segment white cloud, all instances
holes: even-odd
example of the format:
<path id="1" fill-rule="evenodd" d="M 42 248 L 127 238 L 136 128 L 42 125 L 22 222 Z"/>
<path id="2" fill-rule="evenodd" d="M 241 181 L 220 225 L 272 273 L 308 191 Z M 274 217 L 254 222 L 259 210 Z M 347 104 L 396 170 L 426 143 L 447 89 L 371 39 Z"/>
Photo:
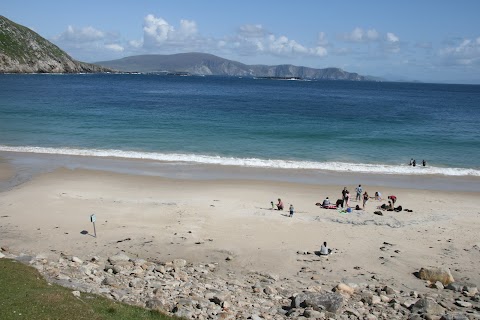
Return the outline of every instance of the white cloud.
<path id="1" fill-rule="evenodd" d="M 387 41 L 391 43 L 395 43 L 400 41 L 399 37 L 394 34 L 390 32 L 387 32 L 386 37 Z"/>
<path id="2" fill-rule="evenodd" d="M 143 37 L 143 47 L 148 48 L 153 48 L 163 46 L 174 46 L 178 47 L 187 46 L 185 47 L 192 46 L 190 40 L 200 40 L 196 23 L 195 21 L 185 20 L 180 20 L 180 24 L 178 29 L 168 23 L 167 21 L 160 17 L 158 18 L 151 14 L 149 14 L 144 18 Z"/>
<path id="3" fill-rule="evenodd" d="M 262 25 L 257 24 L 257 25 L 248 24 L 240 27 L 236 36 L 232 39 L 222 40 L 221 44 L 223 48 L 235 48 L 243 53 L 243 55 L 260 54 L 280 56 L 287 56 L 291 57 L 296 56 L 309 56 L 324 57 L 329 53 L 322 43 L 326 43 L 326 38 L 325 34 L 320 32 L 316 47 L 308 47 L 295 40 L 291 39 L 284 35 L 276 35 L 267 31 Z"/>
<path id="4" fill-rule="evenodd" d="M 375 41 L 377 40 L 379 36 L 378 32 L 374 29 L 364 30 L 361 28 L 357 27 L 351 32 L 343 35 L 343 40 L 350 42 L 370 42 Z"/>
<path id="5" fill-rule="evenodd" d="M 449 65 L 473 65 L 480 64 L 480 36 L 475 39 L 462 39 L 461 41 L 446 47 L 440 49 L 439 54 L 442 59 L 442 63 Z"/>
<path id="6" fill-rule="evenodd" d="M 90 26 L 78 29 L 70 25 L 66 28 L 68 29 L 62 33 L 54 38 L 55 40 L 65 42 L 72 42 L 79 43 L 92 42 L 104 39 L 107 35 L 105 33 Z"/>
<path id="7" fill-rule="evenodd" d="M 122 52 L 124 51 L 124 47 L 118 44 L 106 44 L 105 47 L 106 49 L 116 52 Z"/>

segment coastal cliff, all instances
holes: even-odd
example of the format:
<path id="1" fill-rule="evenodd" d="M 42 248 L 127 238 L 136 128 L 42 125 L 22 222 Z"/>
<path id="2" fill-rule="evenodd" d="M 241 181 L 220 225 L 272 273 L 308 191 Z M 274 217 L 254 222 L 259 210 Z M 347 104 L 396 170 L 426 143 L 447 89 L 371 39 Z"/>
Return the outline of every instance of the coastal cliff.
<path id="1" fill-rule="evenodd" d="M 206 75 L 229 76 L 285 78 L 296 78 L 318 80 L 338 80 L 365 81 L 372 80 L 367 77 L 354 73 L 347 72 L 339 68 L 330 68 L 318 69 L 300 66 L 288 65 L 277 65 L 273 66 L 265 65 L 248 65 L 235 61 L 222 58 L 211 54 L 201 53 L 179 53 L 181 54 L 163 55 L 145 55 L 131 56 L 116 60 L 97 62 L 100 65 L 122 71 L 131 72 L 157 73 L 161 72 L 170 73 L 187 73 L 193 75 Z"/>
<path id="2" fill-rule="evenodd" d="M 15 23 L 0 15 L 0 73 L 99 73 L 112 71 L 110 69 L 92 64 L 80 62 L 75 60 L 62 50 L 47 40 L 28 28 Z"/>

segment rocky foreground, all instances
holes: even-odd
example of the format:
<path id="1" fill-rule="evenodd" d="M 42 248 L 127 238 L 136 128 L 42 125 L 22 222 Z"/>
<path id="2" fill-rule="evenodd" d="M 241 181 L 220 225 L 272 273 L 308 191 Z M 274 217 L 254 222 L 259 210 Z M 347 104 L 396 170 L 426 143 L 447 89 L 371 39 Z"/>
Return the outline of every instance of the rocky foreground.
<path id="1" fill-rule="evenodd" d="M 370 283 L 331 283 L 322 281 L 315 272 L 305 267 L 301 269 L 295 279 L 280 279 L 277 275 L 254 272 L 242 275 L 229 272 L 222 276 L 217 263 L 193 265 L 182 259 L 176 259 L 168 262 L 148 261 L 136 258 L 131 258 L 122 252 L 108 258 L 92 257 L 85 261 L 77 257 L 61 254 L 55 261 L 44 255 L 33 256 L 13 253 L 3 246 L 0 258 L 14 259 L 31 265 L 50 281 L 72 289 L 72 293 L 80 298 L 82 292 L 99 294 L 115 300 L 191 319 L 301 319 L 305 318 L 326 319 L 480 319 L 480 296 L 476 284 L 455 282 L 449 270 L 440 268 L 422 268 L 418 273 L 419 281 L 426 281 L 425 292 L 397 290 L 373 277 Z"/>

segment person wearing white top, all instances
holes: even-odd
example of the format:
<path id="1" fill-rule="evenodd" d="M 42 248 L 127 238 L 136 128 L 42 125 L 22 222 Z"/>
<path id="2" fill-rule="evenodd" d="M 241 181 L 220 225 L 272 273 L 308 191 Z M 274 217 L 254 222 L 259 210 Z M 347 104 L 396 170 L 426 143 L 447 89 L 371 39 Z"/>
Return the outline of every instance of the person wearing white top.
<path id="1" fill-rule="evenodd" d="M 331 251 L 328 247 L 326 242 L 324 242 L 321 247 L 320 250 L 320 255 L 329 255 Z"/>

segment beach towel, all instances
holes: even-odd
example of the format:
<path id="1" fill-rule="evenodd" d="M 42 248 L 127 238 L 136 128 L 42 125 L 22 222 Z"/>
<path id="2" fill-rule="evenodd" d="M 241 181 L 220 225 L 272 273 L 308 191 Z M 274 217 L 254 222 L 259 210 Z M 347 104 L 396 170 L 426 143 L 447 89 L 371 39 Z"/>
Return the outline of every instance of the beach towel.
<path id="1" fill-rule="evenodd" d="M 323 206 L 324 209 L 337 209 L 337 206 L 332 204 L 331 205 Z"/>

